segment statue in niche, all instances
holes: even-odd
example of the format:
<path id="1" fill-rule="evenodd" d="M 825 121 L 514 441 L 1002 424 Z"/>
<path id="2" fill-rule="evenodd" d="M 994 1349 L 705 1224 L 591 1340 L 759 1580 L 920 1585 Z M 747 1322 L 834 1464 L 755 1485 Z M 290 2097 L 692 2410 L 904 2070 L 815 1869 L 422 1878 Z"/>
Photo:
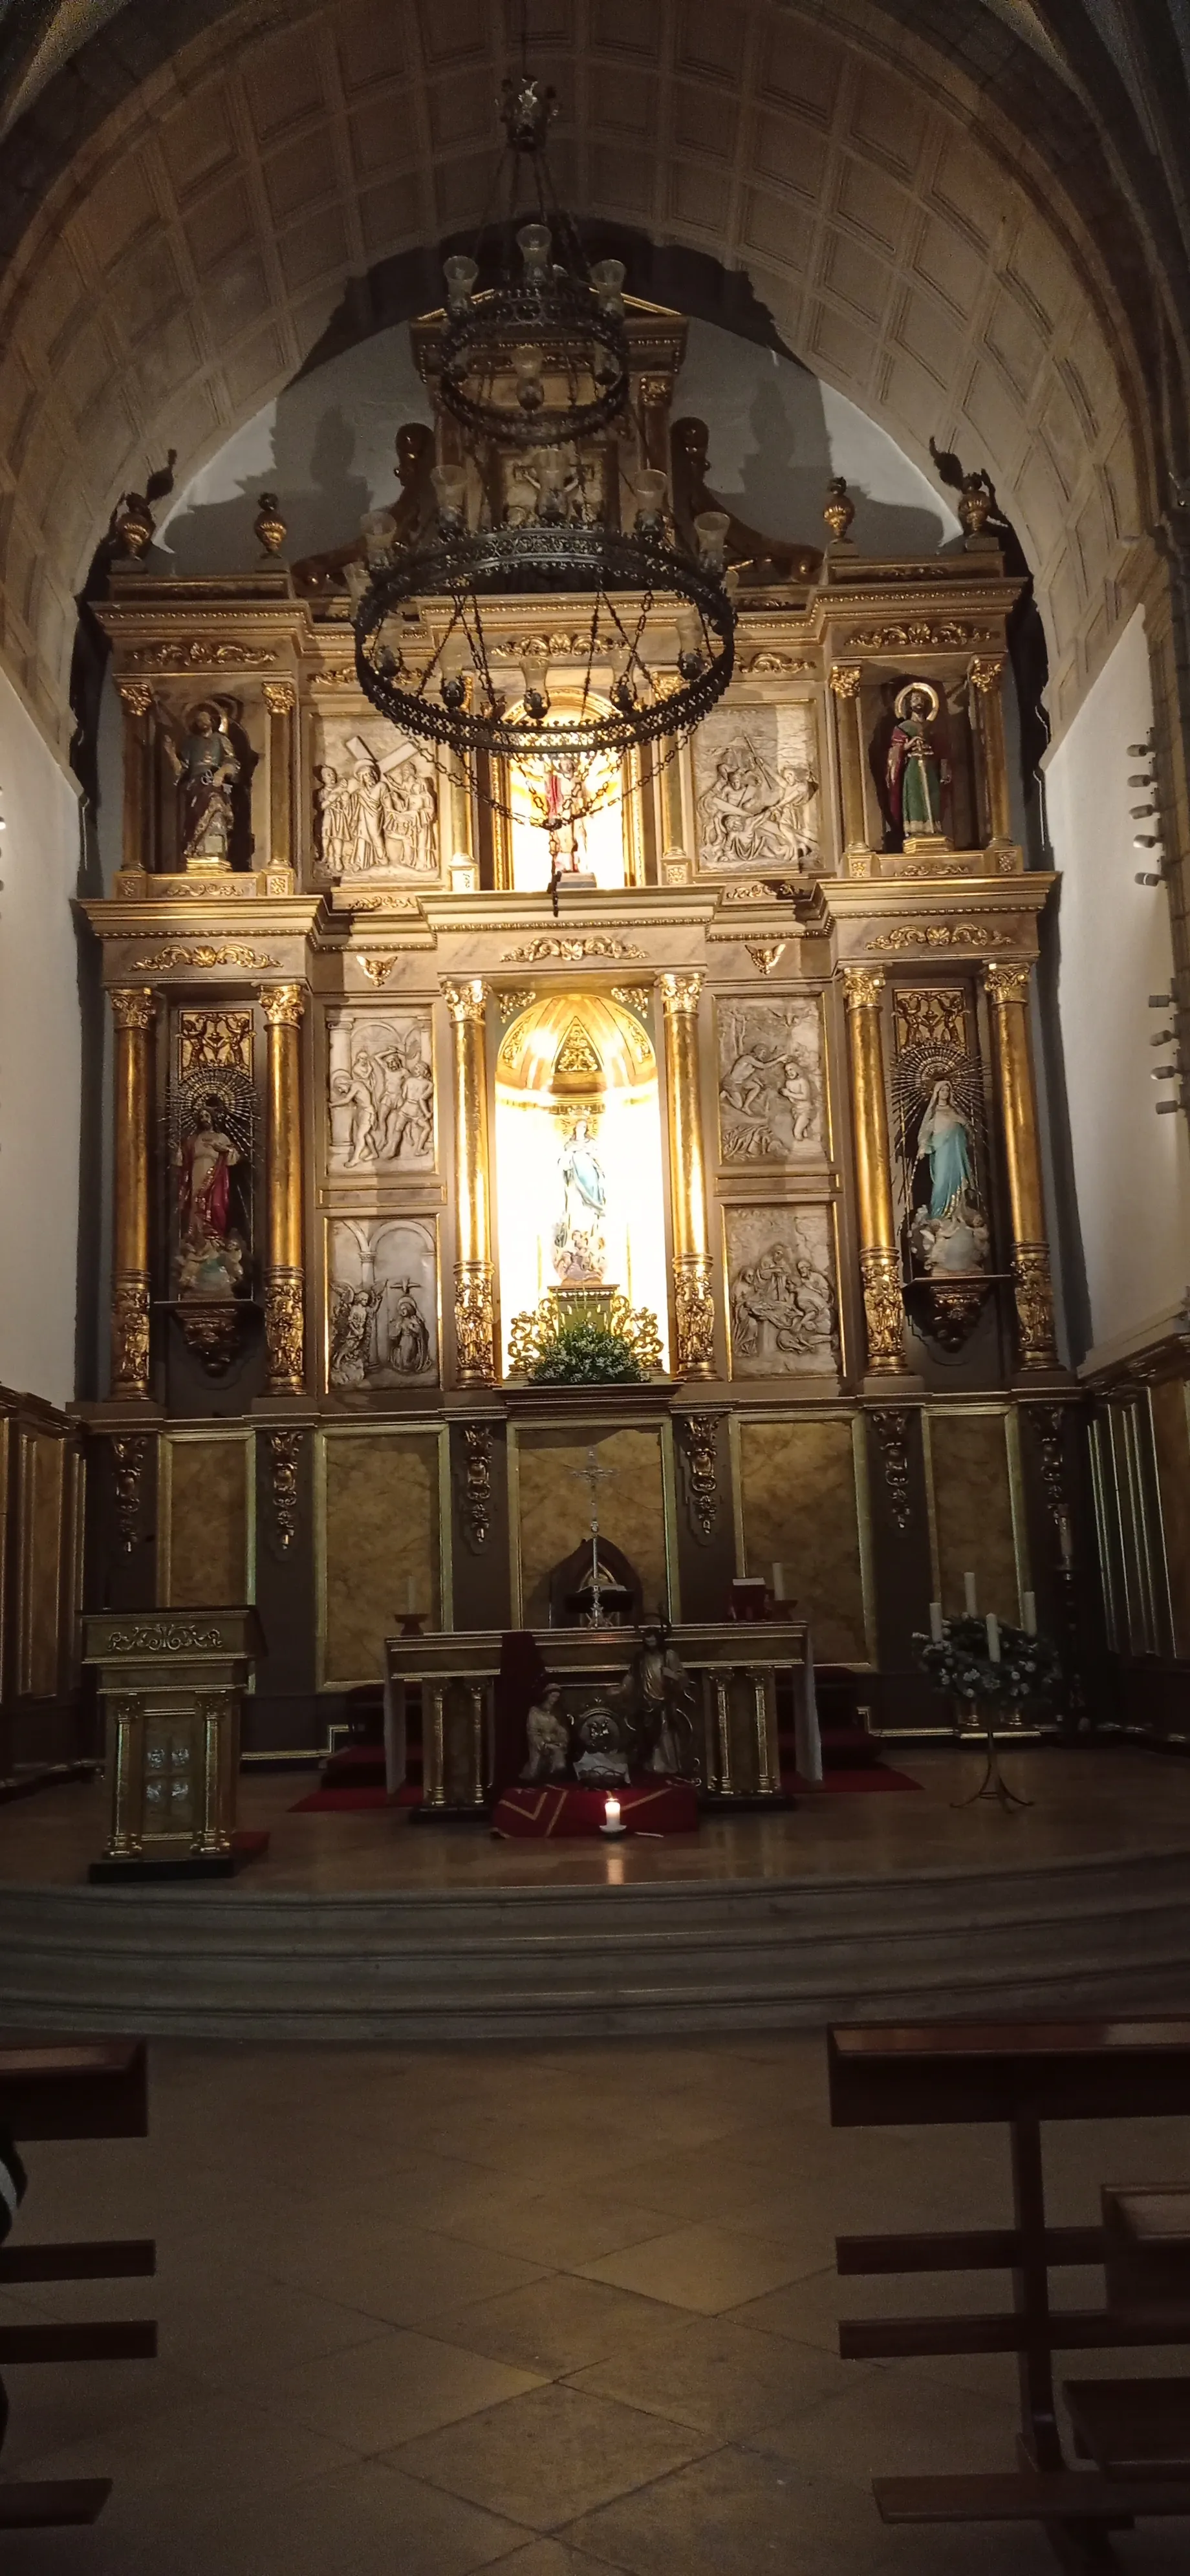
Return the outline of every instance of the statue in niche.
<path id="1" fill-rule="evenodd" d="M 722 743 L 700 801 L 701 830 L 700 857 L 702 866 L 719 870 L 750 871 L 803 869 L 816 853 L 816 841 L 808 826 L 808 810 L 819 786 L 807 762 L 778 767 L 765 758 L 749 735 L 743 734 Z"/>
<path id="2" fill-rule="evenodd" d="M 809 1146 L 820 1139 L 821 1117 L 820 1031 L 816 1004 L 745 1004 L 722 1009 L 719 1021 L 720 1117 L 723 1155 L 728 1160 L 784 1159 L 798 1146 Z"/>
<path id="3" fill-rule="evenodd" d="M 553 1265 L 560 1285 L 575 1286 L 602 1283 L 606 1259 L 605 1219 L 606 1209 L 606 1180 L 603 1166 L 596 1152 L 588 1118 L 578 1118 L 565 1141 L 559 1167 L 563 1196 L 563 1212 L 555 1226 L 553 1238 Z"/>
<path id="4" fill-rule="evenodd" d="M 225 872 L 231 868 L 230 848 L 234 821 L 232 793 L 241 765 L 232 746 L 227 711 L 216 704 L 204 701 L 186 710 L 185 731 L 176 736 L 171 729 L 163 731 L 163 749 L 177 788 L 179 811 L 179 864 L 185 870 Z"/>
<path id="5" fill-rule="evenodd" d="M 979 1176 L 983 1131 L 978 1068 L 963 1045 L 923 1039 L 899 1052 L 894 1082 L 910 1271 L 918 1278 L 959 1279 L 987 1271 L 991 1256 L 990 1232 Z"/>
<path id="6" fill-rule="evenodd" d="M 320 868 L 335 880 L 382 870 L 408 874 L 437 875 L 437 799 L 432 774 L 414 745 L 404 740 L 381 759 L 359 734 L 348 737 L 344 747 L 354 763 L 348 776 L 332 763 L 320 763 L 315 770 L 315 806 Z"/>
<path id="7" fill-rule="evenodd" d="M 175 1150 L 178 1240 L 177 1293 L 180 1300 L 228 1300 L 242 1290 L 249 1232 L 243 1182 L 249 1159 L 243 1124 L 232 1102 L 220 1092 L 193 1089 L 182 1109 L 182 1132 Z"/>
<path id="8" fill-rule="evenodd" d="M 890 738 L 887 759 L 887 784 L 893 820 L 908 852 L 922 842 L 936 842 L 944 839 L 943 790 L 950 784 L 950 765 L 937 749 L 930 727 L 937 722 L 941 708 L 938 693 L 931 684 L 915 682 L 900 691 L 893 704 L 896 721 Z"/>

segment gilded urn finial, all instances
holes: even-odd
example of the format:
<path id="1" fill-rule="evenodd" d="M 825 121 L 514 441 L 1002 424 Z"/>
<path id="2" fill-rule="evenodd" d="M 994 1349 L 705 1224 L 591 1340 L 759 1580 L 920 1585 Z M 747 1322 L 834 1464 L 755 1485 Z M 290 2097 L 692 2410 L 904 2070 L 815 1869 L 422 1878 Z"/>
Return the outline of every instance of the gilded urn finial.
<path id="1" fill-rule="evenodd" d="M 152 542 L 155 531 L 155 524 L 146 497 L 140 493 L 130 492 L 121 496 L 112 524 L 120 552 L 136 561 L 142 559 Z"/>
<path id="2" fill-rule="evenodd" d="M 288 533 L 287 524 L 280 512 L 277 493 L 266 492 L 259 495 L 259 508 L 254 524 L 254 532 L 261 545 L 263 558 L 267 560 L 278 556 Z"/>
<path id="3" fill-rule="evenodd" d="M 849 532 L 855 516 L 855 505 L 849 493 L 846 478 L 837 475 L 829 482 L 827 500 L 822 514 L 834 544 L 851 543 Z"/>
<path id="4" fill-rule="evenodd" d="M 992 507 L 992 496 L 981 473 L 972 472 L 964 477 L 957 506 L 957 513 L 968 540 L 977 541 L 983 536 Z"/>

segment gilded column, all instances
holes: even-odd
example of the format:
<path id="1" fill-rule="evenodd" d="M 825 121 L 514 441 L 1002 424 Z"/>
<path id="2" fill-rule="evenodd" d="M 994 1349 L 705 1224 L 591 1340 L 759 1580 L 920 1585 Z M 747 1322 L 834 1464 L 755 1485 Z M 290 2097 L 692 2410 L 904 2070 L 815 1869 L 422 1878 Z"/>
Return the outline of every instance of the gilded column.
<path id="1" fill-rule="evenodd" d="M 113 1198 L 112 1391 L 114 1396 L 145 1398 L 149 1395 L 150 1331 L 150 1241 L 151 1031 L 158 1004 L 149 987 L 115 989 L 110 995 L 115 1025 Z"/>
<path id="2" fill-rule="evenodd" d="M 1002 682 L 1005 665 L 1002 658 L 974 659 L 968 673 L 976 713 L 990 848 L 1012 844 L 1012 830 L 1003 711 Z"/>
<path id="3" fill-rule="evenodd" d="M 150 870 L 153 862 L 151 772 L 152 732 L 150 722 L 153 704 L 152 687 L 140 682 L 122 682 L 117 685 L 124 712 L 124 762 L 123 869 L 127 872 Z"/>
<path id="4" fill-rule="evenodd" d="M 263 683 L 263 696 L 269 715 L 270 867 L 290 869 L 293 863 L 292 824 L 292 723 L 296 702 L 296 690 L 290 681 Z"/>
<path id="5" fill-rule="evenodd" d="M 839 765 L 845 862 L 854 856 L 870 859 L 863 775 L 863 748 L 861 740 L 861 666 L 835 664 L 830 670 L 830 688 L 834 699 Z M 868 869 L 848 868 L 848 873 L 868 873 Z"/>
<path id="6" fill-rule="evenodd" d="M 895 1230 L 881 1024 L 881 1004 L 885 981 L 882 971 L 855 967 L 845 969 L 842 977 L 848 1021 L 861 1272 L 868 1365 L 871 1374 L 905 1373 L 903 1299 Z"/>
<path id="7" fill-rule="evenodd" d="M 664 1016 L 668 1092 L 674 1262 L 674 1294 L 678 1372 L 684 1377 L 709 1378 L 715 1375 L 714 1312 L 708 1244 L 707 1207 L 701 1115 L 698 1039 L 698 1008 L 703 977 L 698 973 L 668 973 L 659 977 Z"/>
<path id="8" fill-rule="evenodd" d="M 1034 1087 L 1028 1029 L 1029 965 L 987 965 L 983 977 L 992 1007 L 997 1089 L 1005 1156 L 1012 1241 L 1011 1264 L 1017 1321 L 1019 1357 L 1022 1369 L 1052 1369 L 1057 1365 L 1049 1252 L 1046 1237 Z"/>
<path id="9" fill-rule="evenodd" d="M 456 1223 L 455 1322 L 458 1383 L 490 1384 L 495 1376 L 494 1321 L 487 1099 L 485 992 L 481 978 L 444 988 L 453 1030 L 454 1070 Z"/>
<path id="10" fill-rule="evenodd" d="M 266 1186 L 267 1228 L 265 1315 L 269 1392 L 300 1393 L 304 1385 L 304 1257 L 300 1042 L 300 1026 L 305 1007 L 305 989 L 294 982 L 261 987 L 260 997 L 267 1026 Z"/>

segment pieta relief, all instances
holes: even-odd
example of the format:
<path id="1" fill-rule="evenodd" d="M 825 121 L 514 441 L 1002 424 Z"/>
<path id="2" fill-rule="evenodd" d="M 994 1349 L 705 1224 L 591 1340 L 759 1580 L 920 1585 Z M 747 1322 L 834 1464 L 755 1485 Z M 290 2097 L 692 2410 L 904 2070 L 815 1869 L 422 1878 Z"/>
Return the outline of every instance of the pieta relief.
<path id="1" fill-rule="evenodd" d="M 313 772 L 317 873 L 333 881 L 380 873 L 402 878 L 435 879 L 439 873 L 437 784 L 433 761 L 420 745 L 402 735 L 377 752 L 352 725 L 352 718 L 326 719 L 321 726 L 320 755 Z"/>
<path id="2" fill-rule="evenodd" d="M 330 1224 L 328 1276 L 329 1384 L 339 1390 L 387 1389 L 436 1384 L 438 1375 L 436 1232 L 430 1220 L 404 1219 L 338 1220 Z"/>
<path id="3" fill-rule="evenodd" d="M 430 1012 L 425 1008 L 341 1011 L 328 1018 L 329 1169 L 336 1173 L 423 1170 L 434 1163 L 434 1094 Z"/>
<path id="4" fill-rule="evenodd" d="M 722 1161 L 787 1161 L 822 1153 L 824 1137 L 821 1022 L 818 998 L 803 996 L 771 1002 L 759 999 L 720 1002 L 717 1009 L 720 1141 Z"/>
<path id="5" fill-rule="evenodd" d="M 728 1208 L 724 1212 L 731 1343 L 731 1368 L 733 1377 L 767 1378 L 792 1375 L 839 1376 L 839 1341 L 831 1214 L 827 1206 Z"/>
<path id="6" fill-rule="evenodd" d="M 820 868 L 820 785 L 814 705 L 807 701 L 785 706 L 723 707 L 713 712 L 697 732 L 694 748 L 698 817 L 698 855 L 700 868 L 718 873 L 816 873 Z"/>

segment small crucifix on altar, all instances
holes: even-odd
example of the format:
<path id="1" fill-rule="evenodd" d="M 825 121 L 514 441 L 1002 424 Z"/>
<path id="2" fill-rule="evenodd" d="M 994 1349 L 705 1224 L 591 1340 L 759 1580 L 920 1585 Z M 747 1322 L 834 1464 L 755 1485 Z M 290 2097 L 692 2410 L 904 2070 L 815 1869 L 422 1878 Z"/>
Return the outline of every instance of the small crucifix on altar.
<path id="1" fill-rule="evenodd" d="M 599 1526 L 598 1487 L 601 1482 L 614 1480 L 616 1469 L 598 1467 L 595 1448 L 591 1446 L 587 1450 L 585 1466 L 571 1472 L 574 1478 L 588 1486 L 590 1501 L 591 1569 L 590 1583 L 591 1605 L 586 1623 L 594 1627 L 613 1624 L 602 1616 L 602 1599 L 606 1586 L 599 1558 Z"/>

